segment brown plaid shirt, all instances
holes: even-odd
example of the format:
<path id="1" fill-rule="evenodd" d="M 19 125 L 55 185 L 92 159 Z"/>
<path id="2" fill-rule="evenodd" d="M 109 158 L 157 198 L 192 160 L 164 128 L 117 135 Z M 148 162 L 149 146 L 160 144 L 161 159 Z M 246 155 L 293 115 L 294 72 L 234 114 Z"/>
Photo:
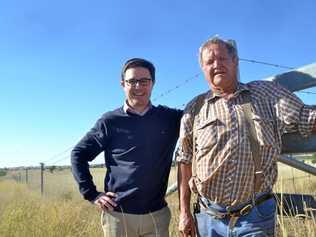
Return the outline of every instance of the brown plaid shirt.
<path id="1" fill-rule="evenodd" d="M 254 163 L 247 134 L 245 119 L 241 105 L 245 97 L 245 93 L 250 93 L 254 122 L 260 147 L 260 157 L 264 175 L 264 181 L 260 191 L 270 191 L 277 179 L 277 160 L 281 152 L 281 137 L 283 133 L 298 131 L 303 136 L 308 136 L 311 132 L 316 119 L 316 111 L 310 106 L 304 105 L 302 101 L 295 95 L 274 82 L 264 81 L 256 81 L 246 84 L 240 83 L 236 92 L 232 98 L 228 100 L 218 97 L 210 91 L 204 94 L 205 100 L 198 114 L 194 119 L 194 109 L 197 102 L 197 96 L 186 107 L 181 122 L 179 146 L 177 154 L 177 162 L 192 163 L 193 135 L 193 121 L 194 123 L 194 136 L 196 140 L 195 145 L 196 150 L 195 154 L 196 158 L 195 162 L 196 172 L 195 183 L 199 193 L 213 201 L 225 205 L 233 205 L 241 203 L 249 199 L 254 192 Z"/>

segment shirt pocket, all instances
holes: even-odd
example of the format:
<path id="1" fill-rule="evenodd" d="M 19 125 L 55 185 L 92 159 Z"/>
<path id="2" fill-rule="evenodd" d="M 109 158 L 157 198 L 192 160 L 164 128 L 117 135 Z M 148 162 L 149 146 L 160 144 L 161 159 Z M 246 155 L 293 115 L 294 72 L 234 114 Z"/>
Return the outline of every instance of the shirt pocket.
<path id="1" fill-rule="evenodd" d="M 255 126 L 257 134 L 257 136 L 260 146 L 270 147 L 274 147 L 276 145 L 276 141 L 275 136 L 276 136 L 275 129 L 275 124 L 273 120 L 274 119 L 261 117 L 257 115 L 253 115 L 253 119 Z"/>
<path id="2" fill-rule="evenodd" d="M 197 149 L 202 150 L 207 149 L 207 150 L 211 148 L 217 143 L 218 131 L 218 119 L 216 118 L 211 118 L 200 122 L 196 127 L 196 141 Z"/>

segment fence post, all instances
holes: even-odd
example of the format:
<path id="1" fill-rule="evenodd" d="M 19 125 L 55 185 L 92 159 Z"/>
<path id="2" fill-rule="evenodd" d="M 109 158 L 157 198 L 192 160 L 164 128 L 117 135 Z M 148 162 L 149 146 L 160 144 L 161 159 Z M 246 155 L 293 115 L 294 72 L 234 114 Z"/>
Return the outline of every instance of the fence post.
<path id="1" fill-rule="evenodd" d="M 28 184 L 28 169 L 26 166 L 25 173 L 25 183 Z"/>
<path id="2" fill-rule="evenodd" d="M 41 167 L 41 194 L 43 197 L 44 187 L 44 183 L 43 185 L 44 178 L 43 177 L 44 167 L 44 163 L 40 163 Z"/>

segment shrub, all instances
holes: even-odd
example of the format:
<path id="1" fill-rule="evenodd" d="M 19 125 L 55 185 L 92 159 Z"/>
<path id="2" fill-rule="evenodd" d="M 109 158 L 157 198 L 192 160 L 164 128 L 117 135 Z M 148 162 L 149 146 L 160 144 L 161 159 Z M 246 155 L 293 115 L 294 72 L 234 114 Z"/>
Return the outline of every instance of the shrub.
<path id="1" fill-rule="evenodd" d="M 7 172 L 6 170 L 0 169 L 0 176 L 6 176 Z"/>

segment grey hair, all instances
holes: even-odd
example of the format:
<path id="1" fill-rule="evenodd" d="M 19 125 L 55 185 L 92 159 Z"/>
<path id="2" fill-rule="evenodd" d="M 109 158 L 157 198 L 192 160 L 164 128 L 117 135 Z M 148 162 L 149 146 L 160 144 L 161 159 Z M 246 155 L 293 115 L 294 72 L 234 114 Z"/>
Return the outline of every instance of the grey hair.
<path id="1" fill-rule="evenodd" d="M 230 56 L 238 58 L 238 54 L 236 44 L 237 43 L 233 40 L 225 40 L 220 38 L 219 36 L 215 35 L 207 40 L 207 41 L 203 43 L 199 49 L 199 62 L 202 67 L 202 53 L 204 49 L 208 47 L 212 44 L 224 44 L 226 47 Z"/>

